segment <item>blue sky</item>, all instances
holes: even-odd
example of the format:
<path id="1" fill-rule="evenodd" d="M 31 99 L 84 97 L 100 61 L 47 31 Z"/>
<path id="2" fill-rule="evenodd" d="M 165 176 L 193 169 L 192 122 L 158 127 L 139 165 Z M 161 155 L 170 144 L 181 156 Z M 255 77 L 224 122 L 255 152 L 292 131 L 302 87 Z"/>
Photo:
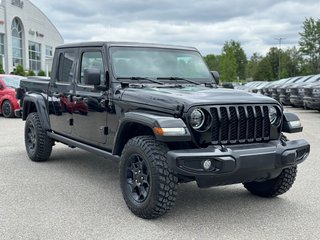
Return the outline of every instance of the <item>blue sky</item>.
<path id="1" fill-rule="evenodd" d="M 146 0 L 119 0 L 115 1 L 103 0 L 90 1 L 84 0 L 58 0 L 52 1 L 30 0 L 42 10 L 56 26 L 64 38 L 66 43 L 85 41 L 105 40 L 110 41 L 133 41 L 183 45 L 197 47 L 203 55 L 211 53 L 220 54 L 224 42 L 231 40 L 239 41 L 249 58 L 254 51 L 264 55 L 269 48 L 278 46 L 277 37 L 284 37 L 282 44 L 283 49 L 298 44 L 299 34 L 302 30 L 302 22 L 309 17 L 319 18 L 320 0 L 289 1 L 273 0 L 236 0 L 232 1 L 228 0 L 175 0 L 164 0 L 160 1 Z"/>

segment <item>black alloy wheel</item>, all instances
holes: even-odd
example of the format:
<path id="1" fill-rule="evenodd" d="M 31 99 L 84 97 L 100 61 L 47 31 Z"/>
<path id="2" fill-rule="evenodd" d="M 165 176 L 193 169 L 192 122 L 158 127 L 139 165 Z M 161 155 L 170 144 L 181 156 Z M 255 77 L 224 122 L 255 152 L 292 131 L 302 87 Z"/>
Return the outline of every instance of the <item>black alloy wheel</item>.
<path id="1" fill-rule="evenodd" d="M 172 169 L 168 165 L 166 154 L 169 150 L 166 144 L 155 140 L 153 136 L 138 136 L 129 140 L 122 151 L 120 165 L 120 184 L 123 197 L 129 209 L 137 216 L 146 219 L 156 218 L 168 212 L 174 205 L 176 199 L 178 178 Z"/>
<path id="2" fill-rule="evenodd" d="M 9 100 L 5 100 L 2 105 L 2 113 L 5 118 L 12 118 L 14 117 L 14 113 L 12 105 Z"/>
<path id="3" fill-rule="evenodd" d="M 36 131 L 34 126 L 32 122 L 29 122 L 29 123 L 26 129 L 26 138 L 25 145 L 26 143 L 27 152 L 31 154 L 34 154 L 36 148 L 37 140 L 36 135 Z"/>
<path id="4" fill-rule="evenodd" d="M 29 157 L 32 161 L 39 162 L 48 160 L 50 156 L 52 151 L 53 141 L 50 137 L 48 137 L 46 130 L 43 129 L 40 120 L 39 116 L 37 112 L 34 112 L 29 114 L 26 120 L 25 127 L 25 145 L 27 153 Z"/>
<path id="5" fill-rule="evenodd" d="M 129 157 L 127 164 L 126 175 L 128 189 L 133 199 L 139 203 L 140 203 L 144 202 L 147 198 L 149 194 L 150 186 L 150 172 L 145 160 L 141 156 L 137 154 L 134 154 Z"/>

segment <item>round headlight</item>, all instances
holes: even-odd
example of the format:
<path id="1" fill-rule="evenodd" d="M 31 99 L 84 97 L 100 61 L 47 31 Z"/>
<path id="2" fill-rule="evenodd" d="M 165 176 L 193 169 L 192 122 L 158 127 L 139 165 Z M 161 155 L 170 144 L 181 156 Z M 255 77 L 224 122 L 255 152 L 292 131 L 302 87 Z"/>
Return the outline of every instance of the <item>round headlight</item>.
<path id="1" fill-rule="evenodd" d="M 205 116 L 202 110 L 200 109 L 196 109 L 192 111 L 190 115 L 190 125 L 196 130 L 202 127 L 204 123 L 205 119 Z"/>
<path id="2" fill-rule="evenodd" d="M 278 113 L 276 108 L 272 106 L 270 106 L 269 109 L 269 119 L 271 124 L 275 124 L 277 121 L 278 117 Z"/>

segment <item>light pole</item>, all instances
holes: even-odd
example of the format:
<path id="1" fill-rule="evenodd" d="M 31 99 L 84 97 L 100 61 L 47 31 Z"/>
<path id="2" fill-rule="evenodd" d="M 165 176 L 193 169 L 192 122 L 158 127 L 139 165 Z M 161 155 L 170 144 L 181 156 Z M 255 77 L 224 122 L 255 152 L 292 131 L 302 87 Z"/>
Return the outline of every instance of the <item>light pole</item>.
<path id="1" fill-rule="evenodd" d="M 279 64 L 278 67 L 278 78 L 280 81 L 281 66 L 280 68 L 281 64 L 280 66 L 281 60 L 281 53 L 280 55 L 281 51 L 281 43 L 283 39 L 287 39 L 283 37 L 277 37 L 279 38 L 274 38 L 279 41 L 279 44 L 278 57 L 279 58 L 278 63 Z"/>

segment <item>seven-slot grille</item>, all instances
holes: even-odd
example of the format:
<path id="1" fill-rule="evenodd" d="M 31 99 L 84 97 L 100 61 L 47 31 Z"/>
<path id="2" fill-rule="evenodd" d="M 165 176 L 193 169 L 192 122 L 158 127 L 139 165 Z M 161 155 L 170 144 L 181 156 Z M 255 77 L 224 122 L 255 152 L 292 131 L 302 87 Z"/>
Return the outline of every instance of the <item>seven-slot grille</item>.
<path id="1" fill-rule="evenodd" d="M 313 89 L 311 88 L 307 88 L 305 89 L 304 90 L 304 95 L 307 96 L 312 96 Z"/>
<path id="2" fill-rule="evenodd" d="M 211 107 L 210 109 L 212 117 L 212 125 L 211 129 L 212 143 L 215 144 L 230 144 L 250 142 L 259 142 L 269 140 L 270 134 L 270 124 L 268 110 L 268 106 L 219 106 L 215 107 Z"/>
<path id="3" fill-rule="evenodd" d="M 300 93 L 298 89 L 299 88 L 291 88 L 290 91 L 291 95 L 299 95 Z"/>

